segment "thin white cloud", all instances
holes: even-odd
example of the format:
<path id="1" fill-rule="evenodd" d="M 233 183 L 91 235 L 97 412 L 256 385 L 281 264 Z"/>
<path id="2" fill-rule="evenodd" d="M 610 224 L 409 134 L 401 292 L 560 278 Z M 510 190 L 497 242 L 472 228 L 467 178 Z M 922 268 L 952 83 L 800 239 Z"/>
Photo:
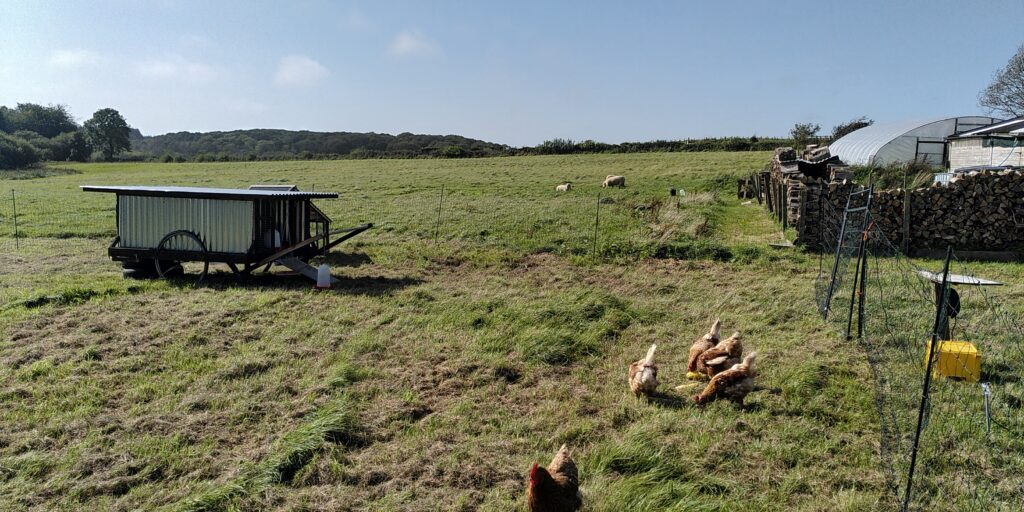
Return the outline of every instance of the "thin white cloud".
<path id="1" fill-rule="evenodd" d="M 215 67 L 202 63 L 189 60 L 179 55 L 171 55 L 164 58 L 157 58 L 137 63 L 135 67 L 137 73 L 145 78 L 165 80 L 178 80 L 193 83 L 207 83 L 215 80 L 223 74 L 221 70 Z"/>
<path id="2" fill-rule="evenodd" d="M 290 55 L 281 59 L 275 77 L 275 83 L 280 86 L 288 87 L 295 86 L 307 86 L 312 85 L 329 75 L 328 69 L 315 60 L 302 55 Z"/>
<path id="3" fill-rule="evenodd" d="M 263 113 L 269 110 L 269 108 L 266 104 L 256 101 L 244 99 L 237 99 L 229 98 L 224 100 L 224 104 L 228 111 L 244 114 L 256 114 Z"/>
<path id="4" fill-rule="evenodd" d="M 402 31 L 396 35 L 389 48 L 389 52 L 392 56 L 399 57 L 421 57 L 438 56 L 442 54 L 440 46 L 433 40 L 416 30 Z"/>
<path id="5" fill-rule="evenodd" d="M 99 54 L 90 50 L 80 49 L 60 49 L 52 52 L 49 61 L 52 66 L 63 68 L 75 68 L 87 66 L 95 64 L 101 60 Z"/>
<path id="6" fill-rule="evenodd" d="M 351 8 L 348 12 L 341 20 L 341 24 L 343 28 L 356 31 L 363 31 L 375 29 L 376 25 L 371 21 L 357 8 Z"/>

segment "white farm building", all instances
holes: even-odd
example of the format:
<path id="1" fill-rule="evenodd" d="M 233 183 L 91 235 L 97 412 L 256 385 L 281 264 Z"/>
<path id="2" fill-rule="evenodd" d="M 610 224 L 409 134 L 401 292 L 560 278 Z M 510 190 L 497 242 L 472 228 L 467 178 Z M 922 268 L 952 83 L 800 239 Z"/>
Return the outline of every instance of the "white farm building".
<path id="1" fill-rule="evenodd" d="M 839 156 L 840 160 L 849 165 L 876 165 L 880 166 L 917 161 L 925 162 L 937 166 L 945 165 L 948 160 L 946 141 L 947 137 L 990 125 L 998 120 L 989 117 L 979 116 L 965 116 L 925 121 L 916 121 L 889 123 L 877 123 L 855 131 L 829 144 L 830 154 Z"/>
<path id="2" fill-rule="evenodd" d="M 1024 116 L 962 133 L 949 139 L 949 168 L 954 171 L 959 169 L 981 167 L 1001 167 L 1005 166 L 1024 167 Z"/>

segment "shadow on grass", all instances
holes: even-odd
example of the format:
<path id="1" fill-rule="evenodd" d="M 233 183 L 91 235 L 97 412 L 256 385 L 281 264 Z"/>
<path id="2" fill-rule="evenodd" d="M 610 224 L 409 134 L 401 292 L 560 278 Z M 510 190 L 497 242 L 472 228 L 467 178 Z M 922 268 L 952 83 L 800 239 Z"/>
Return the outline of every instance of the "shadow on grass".
<path id="1" fill-rule="evenodd" d="M 657 392 L 647 397 L 647 401 L 654 405 L 671 409 L 693 408 L 695 405 L 691 395 L 683 394 L 673 391 L 667 392 Z M 700 391 L 698 390 L 693 393 L 695 394 Z"/>
<path id="2" fill-rule="evenodd" d="M 373 263 L 373 261 L 367 254 L 362 253 L 329 252 L 326 256 L 321 259 L 331 267 L 357 267 Z"/>
<path id="3" fill-rule="evenodd" d="M 188 274 L 168 280 L 171 285 L 179 289 L 196 288 L 218 289 L 237 288 L 257 288 L 303 290 L 313 288 L 314 283 L 301 275 L 289 273 L 275 273 L 269 274 L 255 273 L 245 277 L 240 277 L 230 272 L 210 272 L 201 283 L 195 284 L 199 274 Z M 423 283 L 422 279 L 410 277 L 342 277 L 329 289 L 322 292 L 326 293 L 377 296 L 388 295 L 404 288 Z"/>

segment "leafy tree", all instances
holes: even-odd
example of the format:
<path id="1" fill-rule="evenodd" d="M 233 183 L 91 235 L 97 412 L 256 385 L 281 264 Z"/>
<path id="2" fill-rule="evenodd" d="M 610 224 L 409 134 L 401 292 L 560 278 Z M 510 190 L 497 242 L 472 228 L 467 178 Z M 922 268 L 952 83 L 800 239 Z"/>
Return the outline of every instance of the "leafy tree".
<path id="1" fill-rule="evenodd" d="M 576 144 L 570 139 L 555 138 L 544 142 L 536 147 L 537 152 L 541 154 L 569 154 L 575 152 Z"/>
<path id="2" fill-rule="evenodd" d="M 979 94 L 979 105 L 987 109 L 992 113 L 1005 115 L 1009 117 L 1015 117 L 1024 115 L 1024 45 L 1021 45 L 1014 56 L 1012 56 L 1006 66 L 994 74 L 992 82 Z"/>
<path id="3" fill-rule="evenodd" d="M 90 120 L 86 121 L 84 126 L 87 138 L 92 145 L 102 153 L 104 160 L 108 161 L 112 160 L 114 156 L 131 148 L 129 137 L 131 131 L 127 123 L 118 111 L 110 108 L 106 108 L 97 111 Z"/>
<path id="4" fill-rule="evenodd" d="M 790 133 L 790 134 L 798 150 L 806 146 L 810 140 L 814 138 L 820 130 L 820 125 L 813 123 L 796 123 Z"/>
<path id="5" fill-rule="evenodd" d="M 15 109 L 7 111 L 6 116 L 8 127 L 7 131 L 13 132 L 22 130 L 34 132 L 46 138 L 52 138 L 62 133 L 74 131 L 79 128 L 64 105 L 55 105 L 45 106 L 29 103 L 19 103 Z"/>
<path id="6" fill-rule="evenodd" d="M 14 169 L 28 166 L 37 163 L 40 159 L 39 152 L 29 143 L 15 136 L 4 133 L 0 133 L 0 169 Z"/>
<path id="7" fill-rule="evenodd" d="M 86 162 L 92 154 L 93 148 L 82 130 L 75 130 L 77 131 L 64 133 L 52 139 L 55 146 L 54 152 L 51 156 L 51 160 Z"/>
<path id="8" fill-rule="evenodd" d="M 446 158 L 463 158 L 467 156 L 466 150 L 459 146 L 452 145 L 444 147 L 441 151 L 441 155 Z"/>
<path id="9" fill-rule="evenodd" d="M 836 140 L 852 132 L 871 125 L 875 122 L 865 116 L 860 117 L 852 120 L 835 126 L 832 131 L 832 140 Z"/>
<path id="10" fill-rule="evenodd" d="M 10 132 L 9 123 L 9 118 L 12 112 L 8 107 L 0 105 L 0 132 Z"/>

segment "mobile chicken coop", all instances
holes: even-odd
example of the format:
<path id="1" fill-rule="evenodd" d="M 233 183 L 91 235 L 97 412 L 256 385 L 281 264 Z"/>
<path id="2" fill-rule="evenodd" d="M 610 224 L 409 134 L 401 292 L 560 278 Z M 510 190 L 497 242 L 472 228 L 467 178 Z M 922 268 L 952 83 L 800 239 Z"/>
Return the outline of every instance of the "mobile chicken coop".
<path id="1" fill-rule="evenodd" d="M 200 281 L 206 276 L 210 263 L 224 263 L 237 275 L 244 277 L 261 267 L 280 264 L 314 280 L 318 271 L 308 263 L 310 259 L 371 228 L 370 224 L 332 231 L 330 218 L 311 202 L 315 199 L 337 199 L 338 194 L 330 192 L 304 192 L 291 185 L 255 185 L 247 189 L 238 189 L 160 186 L 100 186 L 84 185 L 82 191 L 116 193 L 116 213 L 117 235 L 108 249 L 109 256 L 122 264 L 126 277 L 163 277 L 171 273 L 182 273 L 182 262 L 198 262 L 202 264 Z"/>

